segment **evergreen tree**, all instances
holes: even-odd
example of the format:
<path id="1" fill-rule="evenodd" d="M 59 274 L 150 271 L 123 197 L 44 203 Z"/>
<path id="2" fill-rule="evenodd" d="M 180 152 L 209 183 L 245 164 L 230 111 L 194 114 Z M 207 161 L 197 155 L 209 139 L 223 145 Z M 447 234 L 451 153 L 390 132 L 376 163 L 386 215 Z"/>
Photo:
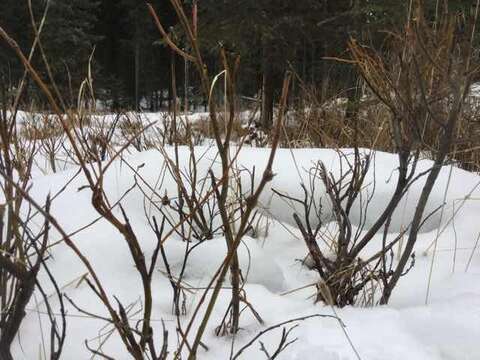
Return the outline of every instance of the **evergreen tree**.
<path id="1" fill-rule="evenodd" d="M 200 3 L 200 37 L 205 48 L 213 48 L 214 44 L 223 43 L 234 49 L 262 74 L 261 79 L 262 96 L 263 102 L 262 111 L 263 125 L 268 128 L 272 123 L 273 107 L 275 94 L 274 89 L 279 87 L 283 73 L 289 63 L 299 63 L 298 59 L 308 51 L 313 60 L 324 55 L 324 51 L 315 52 L 318 42 L 322 43 L 321 50 L 325 48 L 325 43 L 334 43 L 337 34 L 342 32 L 338 29 L 345 29 L 344 22 L 354 9 L 351 1 L 282 0 L 278 1 L 268 0 L 225 1 L 203 0 Z M 312 74 L 311 79 L 315 82 L 314 64 L 310 68 Z M 304 55 L 301 61 L 305 64 L 308 60 Z M 328 32 L 335 27 L 335 31 Z"/>
<path id="2" fill-rule="evenodd" d="M 23 51 L 27 51 L 31 45 L 30 36 L 27 29 L 31 29 L 29 25 L 30 24 L 28 14 L 23 3 L 15 0 L 3 0 L 0 6 L 0 26 L 17 41 Z M 23 67 L 12 50 L 4 42 L 0 42 L 0 77 L 1 87 L 10 88 L 16 86 L 18 80 L 23 72 Z"/>
<path id="3" fill-rule="evenodd" d="M 353 105 L 356 92 L 356 75 L 351 65 L 327 60 L 328 57 L 348 58 L 347 41 L 352 36 L 378 49 L 382 49 L 389 32 L 398 30 L 409 16 L 409 1 L 385 0 L 199 0 L 198 28 L 200 43 L 206 55 L 205 60 L 214 73 L 218 68 L 218 43 L 241 55 L 242 60 L 241 73 L 238 78 L 239 93 L 247 95 L 263 94 L 263 120 L 266 127 L 272 123 L 273 104 L 285 69 L 292 66 L 305 83 L 332 93 L 344 92 Z M 68 102 L 74 102 L 76 90 L 86 74 L 88 60 L 96 44 L 93 68 L 97 95 L 115 108 L 128 107 L 139 108 L 140 102 L 152 110 L 156 110 L 163 100 L 160 96 L 170 85 L 170 69 L 171 53 L 167 47 L 158 45 L 162 42 L 143 1 L 133 0 L 50 0 L 50 8 L 41 39 L 56 80 Z M 27 55 L 34 39 L 26 1 L 2 0 L 0 4 L 0 24 L 20 45 Z M 23 67 L 6 44 L 0 42 L 0 72 L 5 88 L 13 88 L 23 74 Z M 423 3 L 427 18 L 434 22 L 436 16 L 468 9 L 475 5 L 471 0 L 451 0 L 447 1 L 415 0 Z M 177 18 L 168 0 L 153 0 L 153 4 L 166 28 L 175 25 Z M 178 61 L 176 73 L 179 96 L 184 92 L 184 66 Z M 39 23 L 47 0 L 32 1 L 37 23 Z M 32 62 L 47 80 L 45 68 L 38 50 Z M 186 11 L 190 13 L 192 0 L 184 0 Z M 181 45 L 181 31 L 174 30 Z M 34 94 L 29 88 L 29 96 Z"/>
<path id="4" fill-rule="evenodd" d="M 100 7 L 100 16 L 98 24 L 98 33 L 103 35 L 103 39 L 99 42 L 97 55 L 102 68 L 103 79 L 102 88 L 108 94 L 113 94 L 113 106 L 117 108 L 129 106 L 139 109 L 141 99 L 146 99 L 150 109 L 155 110 L 159 104 L 156 99 L 161 90 L 168 88 L 168 73 L 169 69 L 168 52 L 165 48 L 155 45 L 160 36 L 148 12 L 144 2 L 135 0 L 104 0 Z M 165 5 L 166 1 L 157 0 L 152 2 L 166 20 L 168 25 L 173 19 L 171 9 Z"/>
<path id="5" fill-rule="evenodd" d="M 50 0 L 49 8 L 43 30 L 40 37 L 49 64 L 55 77 L 55 81 L 64 94 L 71 94 L 64 100 L 71 100 L 75 97 L 72 93 L 79 85 L 86 74 L 88 60 L 94 45 L 101 38 L 93 33 L 96 17 L 96 12 L 99 4 L 98 0 L 71 0 L 67 1 L 55 0 Z M 24 53 L 28 55 L 34 40 L 34 31 L 31 23 L 31 19 L 27 4 L 22 1 L 4 0 L 0 6 L 0 25 L 6 30 L 9 35 L 19 43 Z M 23 73 L 23 66 L 18 60 L 16 56 L 6 44 L 1 43 L 0 66 L 4 79 L 8 78 L 9 86 L 16 86 Z M 35 21 L 38 29 L 46 5 L 45 1 L 32 2 Z M 40 55 L 40 51 L 37 50 L 33 63 L 47 81 L 46 69 Z M 30 95 L 34 94 L 30 90 Z"/>
<path id="6" fill-rule="evenodd" d="M 62 89 L 68 90 L 69 97 L 67 99 L 72 103 L 76 97 L 76 92 L 81 82 L 86 77 L 88 62 L 95 45 L 102 38 L 94 33 L 94 29 L 97 18 L 97 14 L 99 3 L 97 0 L 71 0 L 67 1 L 57 0 L 50 0 L 50 7 L 44 29 L 41 36 L 43 46 L 56 81 Z M 42 9 L 36 8 L 37 12 Z"/>

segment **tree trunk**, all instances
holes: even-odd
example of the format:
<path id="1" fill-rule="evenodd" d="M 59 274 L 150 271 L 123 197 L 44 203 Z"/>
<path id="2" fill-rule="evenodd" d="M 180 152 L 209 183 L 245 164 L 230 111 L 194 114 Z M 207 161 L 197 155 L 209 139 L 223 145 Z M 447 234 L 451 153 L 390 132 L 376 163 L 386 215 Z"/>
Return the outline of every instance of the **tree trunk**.
<path id="1" fill-rule="evenodd" d="M 186 114 L 189 110 L 189 100 L 188 96 L 189 78 L 189 71 L 188 60 L 184 59 L 184 111 Z"/>
<path id="2" fill-rule="evenodd" d="M 173 88 L 176 86 L 176 67 L 175 65 L 176 59 L 174 51 L 173 50 L 169 53 L 171 54 L 170 59 L 170 78 L 168 90 L 168 109 L 171 114 L 174 110 L 173 106 L 174 107 L 176 103 L 175 95 L 176 91 L 177 90 Z"/>
<path id="3" fill-rule="evenodd" d="M 140 101 L 139 97 L 140 97 L 139 93 L 140 81 L 140 44 L 138 40 L 135 43 L 135 108 L 137 111 L 140 110 Z"/>
<path id="4" fill-rule="evenodd" d="M 304 40 L 303 45 L 303 49 L 302 68 L 302 80 L 305 82 L 307 82 L 307 40 Z"/>
<path id="5" fill-rule="evenodd" d="M 270 129 L 273 123 L 274 90 L 274 80 L 272 48 L 269 44 L 265 44 L 263 48 L 263 74 L 262 97 L 262 127 L 267 130 Z"/>
<path id="6" fill-rule="evenodd" d="M 360 91 L 358 87 L 358 81 L 353 73 L 352 75 L 346 92 L 347 97 L 347 101 L 345 113 L 345 122 L 351 126 L 353 126 L 355 123 L 359 109 Z"/>
<path id="7" fill-rule="evenodd" d="M 316 84 L 316 45 L 315 41 L 312 41 L 311 44 L 311 50 L 312 48 L 311 55 L 311 83 L 314 88 Z"/>

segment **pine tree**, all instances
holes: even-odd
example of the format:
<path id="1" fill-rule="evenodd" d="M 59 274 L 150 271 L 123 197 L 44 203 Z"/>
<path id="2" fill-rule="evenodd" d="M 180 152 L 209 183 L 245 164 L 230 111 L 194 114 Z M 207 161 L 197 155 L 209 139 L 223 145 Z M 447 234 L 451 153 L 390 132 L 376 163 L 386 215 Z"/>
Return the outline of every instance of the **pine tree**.
<path id="1" fill-rule="evenodd" d="M 155 45 L 159 35 L 148 12 L 144 2 L 135 0 L 104 0 L 100 7 L 100 15 L 98 25 L 98 32 L 104 36 L 98 47 L 98 58 L 102 67 L 101 71 L 103 80 L 115 81 L 115 85 L 102 81 L 102 89 L 114 96 L 113 108 L 129 106 L 139 109 L 141 100 L 147 98 L 151 109 L 156 108 L 153 99 L 159 90 L 168 88 L 168 82 L 161 83 L 162 79 L 168 79 L 169 64 L 166 58 L 166 50 Z M 165 1 L 157 0 L 151 2 L 156 8 L 161 9 L 162 17 L 166 17 L 169 23 L 171 19 L 171 9 L 166 9 Z M 118 89 L 122 89 L 121 94 Z"/>
<path id="2" fill-rule="evenodd" d="M 23 51 L 28 51 L 29 47 L 31 46 L 30 37 L 25 28 L 30 29 L 28 15 L 24 3 L 14 0 L 3 0 L 0 6 L 0 25 L 8 34 L 14 38 L 21 47 Z M 23 71 L 23 67 L 18 60 L 14 53 L 7 44 L 0 42 L 0 77 L 1 85 L 10 88 L 16 85 Z"/>
<path id="3" fill-rule="evenodd" d="M 302 47 L 308 48 L 308 52 L 312 54 L 311 58 L 315 59 L 317 55 L 315 51 L 316 43 L 329 41 L 334 44 L 332 40 L 342 27 L 342 23 L 345 19 L 342 14 L 352 10 L 352 1 L 347 1 L 283 0 L 255 0 L 237 1 L 229 0 L 223 1 L 203 0 L 199 3 L 200 9 L 199 19 L 200 38 L 204 47 L 208 49 L 213 49 L 217 43 L 222 43 L 240 53 L 245 65 L 245 57 L 250 65 L 261 73 L 262 102 L 262 120 L 264 127 L 268 128 L 272 125 L 273 107 L 276 89 L 280 86 L 283 72 L 289 65 L 297 62 Z M 327 26 L 338 27 L 335 32 L 330 33 L 326 32 Z M 313 67 L 310 63 L 312 82 L 316 81 Z M 305 55 L 301 60 L 307 62 Z"/>
<path id="4" fill-rule="evenodd" d="M 71 0 L 67 1 L 57 0 L 51 0 L 50 7 L 44 29 L 41 36 L 43 46 L 47 55 L 48 61 L 57 82 L 61 88 L 70 90 L 74 93 L 69 92 L 71 102 L 75 97 L 75 92 L 79 85 L 86 75 L 89 58 L 96 44 L 102 38 L 94 33 L 99 1 L 95 0 Z M 37 6 L 37 12 L 40 10 Z"/>

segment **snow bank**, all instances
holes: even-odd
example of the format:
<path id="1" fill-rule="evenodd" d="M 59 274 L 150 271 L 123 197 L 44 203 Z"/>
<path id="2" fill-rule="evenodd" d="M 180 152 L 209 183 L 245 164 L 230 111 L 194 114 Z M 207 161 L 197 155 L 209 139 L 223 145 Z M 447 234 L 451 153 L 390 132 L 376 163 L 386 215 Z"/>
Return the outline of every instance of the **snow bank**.
<path id="1" fill-rule="evenodd" d="M 440 231 L 428 306 L 424 305 L 429 271 L 432 261 L 432 252 L 418 257 L 416 266 L 401 282 L 390 306 L 370 309 L 351 308 L 337 309 L 352 342 L 362 359 L 381 360 L 407 359 L 412 360 L 475 360 L 480 358 L 478 339 L 480 335 L 480 255 L 472 253 L 479 230 L 480 194 L 478 187 L 480 177 L 455 168 L 445 167 L 442 171 L 426 211 L 431 211 L 443 202 L 446 185 L 451 178 L 442 222 L 439 214 L 431 219 L 420 236 L 416 250 L 421 255 Z M 246 292 L 248 299 L 268 325 L 313 313 L 332 314 L 332 309 L 312 302 L 314 289 L 310 287 L 283 295 L 287 291 L 313 283 L 318 278 L 298 262 L 308 253 L 292 222 L 292 213 L 299 208 L 272 194 L 272 188 L 296 197 L 303 196 L 298 183 L 308 183 L 307 171 L 320 159 L 331 172 L 338 175 L 342 166 L 337 153 L 331 150 L 308 149 L 278 150 L 274 168 L 276 175 L 261 198 L 262 211 L 275 219 L 265 229 L 265 237 L 254 239 L 246 236 L 239 252 L 242 273 L 247 279 Z M 90 260 L 108 291 L 126 304 L 135 303 L 141 296 L 140 282 L 123 239 L 111 226 L 101 220 L 73 237 L 75 242 Z M 332 319 L 315 318 L 304 322 L 291 334 L 300 339 L 283 354 L 284 359 L 313 359 L 340 360 L 356 358 L 338 322 Z M 160 194 L 176 194 L 176 183 L 168 176 L 160 187 L 158 181 L 164 159 L 158 152 L 148 151 L 127 156 L 124 162 L 117 160 L 105 176 L 105 187 L 112 204 L 134 183 L 132 168 L 147 182 Z M 94 313 L 105 314 L 104 309 L 86 284 L 78 280 L 86 271 L 68 248 L 61 244 L 53 248 L 49 266 L 65 292 L 81 306 Z M 128 359 L 118 339 L 105 337 L 104 323 L 81 316 L 70 306 L 64 358 L 73 360 L 90 358 L 82 340 L 87 339 L 98 345 L 100 340 L 105 339 L 104 351 L 118 359 Z M 97 215 L 90 206 L 89 190 L 79 190 L 86 181 L 79 175 L 53 203 L 52 212 L 69 233 L 95 220 Z M 367 216 L 367 224 L 373 222 L 383 208 L 394 187 L 397 162 L 395 155 L 377 152 L 375 156 L 375 166 L 368 175 L 366 192 L 375 191 Z M 191 254 L 186 269 L 186 280 L 190 285 L 200 287 L 205 284 L 221 262 L 226 251 L 225 239 L 218 237 L 200 244 Z M 45 332 L 47 324 L 43 305 L 32 302 L 15 349 L 15 360 L 37 358 L 41 342 L 40 318 Z M 123 199 L 122 203 L 139 238 L 147 258 L 151 255 L 156 241 L 145 216 L 156 212 L 145 203 L 142 191 L 134 190 Z M 154 325 L 157 332 L 161 329 L 160 319 L 164 319 L 171 336 L 171 350 L 175 347 L 175 322 L 171 312 L 172 292 L 160 261 L 154 277 Z M 212 334 L 225 312 L 230 293 L 227 288 L 222 291 L 204 340 L 211 350 L 200 354 L 200 359 L 227 359 L 230 351 L 230 338 L 218 339 Z M 75 174 L 76 168 L 48 176 L 35 175 L 32 193 L 37 200 L 43 201 L 48 193 L 56 193 Z M 238 156 L 237 168 L 256 168 L 257 184 L 269 153 L 268 149 L 244 148 Z M 410 220 L 424 180 L 420 180 L 410 191 L 406 199 L 395 215 L 391 231 L 396 232 Z M 166 251 L 175 274 L 180 271 L 186 244 L 173 235 L 166 243 Z M 262 328 L 246 310 L 241 317 L 242 330 L 234 341 L 237 350 Z M 199 174 L 205 174 L 210 166 L 219 175 L 219 166 L 213 149 L 198 147 L 197 154 Z M 201 293 L 187 294 L 186 303 L 188 314 L 181 322 L 187 323 Z M 279 341 L 280 329 L 262 338 L 268 348 L 273 348 Z M 263 359 L 257 344 L 244 353 L 243 359 Z M 182 168 L 188 169 L 188 149 L 180 148 Z M 359 203 L 352 219 L 354 226 L 359 224 Z M 432 162 L 421 161 L 419 171 L 427 169 Z M 322 185 L 317 183 L 318 197 L 323 195 Z M 328 226 L 329 213 L 326 207 L 324 220 Z M 172 157 L 173 149 L 167 147 L 166 152 Z M 248 176 L 244 173 L 243 183 L 248 184 Z M 448 221 L 455 212 L 455 221 Z"/>

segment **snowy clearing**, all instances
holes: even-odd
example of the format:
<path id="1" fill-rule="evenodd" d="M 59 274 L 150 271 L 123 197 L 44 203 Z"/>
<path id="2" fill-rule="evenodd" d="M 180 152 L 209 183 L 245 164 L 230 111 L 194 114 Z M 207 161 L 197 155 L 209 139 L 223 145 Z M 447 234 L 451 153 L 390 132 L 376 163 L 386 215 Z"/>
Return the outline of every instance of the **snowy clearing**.
<path id="1" fill-rule="evenodd" d="M 292 221 L 293 205 L 273 194 L 271 188 L 298 197 L 300 178 L 307 182 L 307 171 L 321 159 L 334 174 L 340 171 L 340 162 L 336 151 L 312 149 L 288 150 L 280 149 L 274 164 L 275 177 L 262 196 L 260 209 L 269 219 L 263 218 L 263 225 L 268 227 L 255 237 L 245 237 L 239 251 L 240 264 L 247 282 L 245 289 L 247 298 L 268 326 L 290 319 L 313 314 L 338 315 L 345 326 L 345 331 L 362 360 L 396 360 L 394 359 L 471 360 L 480 358 L 478 343 L 480 332 L 480 256 L 474 249 L 480 229 L 477 220 L 480 213 L 480 177 L 456 168 L 444 167 L 430 199 L 427 214 L 442 204 L 447 183 L 451 174 L 443 216 L 437 211 L 425 225 L 416 246 L 416 263 L 411 272 L 401 279 L 389 306 L 370 308 L 351 308 L 335 309 L 313 302 L 314 287 L 290 291 L 314 283 L 318 275 L 301 264 L 308 251 Z M 96 270 L 109 294 L 115 295 L 125 304 L 135 304 L 142 294 L 140 282 L 125 242 L 112 226 L 101 220 L 72 238 Z M 299 323 L 291 335 L 299 340 L 280 354 L 282 359 L 307 359 L 344 360 L 357 358 L 338 321 L 331 318 L 313 318 Z M 162 195 L 175 193 L 176 183 L 167 172 L 160 188 L 158 181 L 165 158 L 157 151 L 148 151 L 131 155 L 116 161 L 106 174 L 105 187 L 111 203 L 115 203 L 134 182 L 133 170 Z M 91 347 L 103 344 L 102 349 L 116 359 L 129 359 L 118 338 L 108 336 L 112 328 L 103 321 L 85 317 L 68 304 L 67 341 L 64 352 L 67 359 L 86 359 L 91 357 L 83 342 L 88 339 Z M 53 247 L 49 265 L 60 286 L 78 305 L 94 314 L 105 315 L 105 310 L 82 277 L 87 271 L 67 246 L 61 243 Z M 225 256 L 226 247 L 224 239 L 216 237 L 197 246 L 188 261 L 184 280 L 192 289 L 185 298 L 187 315 L 180 318 L 187 323 L 202 291 L 194 289 L 204 287 Z M 98 216 L 91 206 L 89 189 L 78 191 L 86 182 L 78 175 L 52 204 L 52 213 L 67 232 L 73 232 L 95 220 Z M 14 349 L 15 359 L 32 359 L 42 352 L 42 332 L 47 330 L 44 305 L 37 295 L 31 303 Z M 377 152 L 374 157 L 376 165 L 369 171 L 366 192 L 375 191 L 367 216 L 374 219 L 382 209 L 393 188 L 397 160 L 395 155 Z M 136 187 L 121 202 L 148 258 L 152 253 L 156 239 L 147 222 L 145 214 L 154 215 L 155 211 L 145 200 L 144 194 Z M 175 318 L 172 314 L 170 286 L 160 262 L 153 279 L 154 297 L 154 328 L 160 333 L 162 319 L 172 335 L 169 340 L 175 344 Z M 199 350 L 201 359 L 227 359 L 230 353 L 231 336 L 219 338 L 214 335 L 214 328 L 221 320 L 229 301 L 230 292 L 226 288 L 221 294 L 204 339 L 209 351 Z M 55 194 L 76 174 L 76 168 L 45 176 L 37 174 L 33 180 L 32 194 L 42 204 L 48 193 Z M 410 190 L 406 200 L 397 210 L 390 230 L 393 237 L 409 221 L 422 185 L 422 179 Z M 237 168 L 263 169 L 269 149 L 243 148 L 237 158 Z M 235 352 L 263 328 L 246 310 L 241 317 L 241 330 L 235 338 Z M 173 235 L 164 245 L 173 273 L 180 271 L 186 245 Z M 199 160 L 198 172 L 203 175 L 216 159 L 214 149 L 199 146 L 195 151 Z M 281 327 L 260 338 L 268 349 L 278 344 L 281 332 Z M 264 359 L 257 342 L 239 357 L 245 359 Z M 181 164 L 188 167 L 188 148 L 180 148 Z M 429 273 L 433 261 L 433 268 L 429 299 L 425 306 Z M 427 169 L 432 162 L 421 160 L 418 172 Z M 434 259 L 432 242 L 438 235 L 438 244 Z M 326 208 L 324 229 L 331 227 Z M 351 221 L 354 226 L 360 216 L 359 209 Z M 137 303 L 130 314 L 136 320 Z M 381 236 L 370 246 L 380 246 Z M 173 148 L 166 148 L 166 153 L 173 157 Z"/>

